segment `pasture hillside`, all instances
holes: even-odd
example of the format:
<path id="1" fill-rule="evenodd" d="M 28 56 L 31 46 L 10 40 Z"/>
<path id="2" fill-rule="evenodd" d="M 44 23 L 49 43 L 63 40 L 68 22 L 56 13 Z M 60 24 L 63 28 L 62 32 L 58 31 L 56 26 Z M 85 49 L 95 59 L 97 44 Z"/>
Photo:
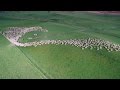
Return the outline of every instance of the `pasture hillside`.
<path id="1" fill-rule="evenodd" d="M 100 79 L 107 78 L 109 79 L 120 78 L 120 52 L 108 52 L 106 49 L 98 50 L 95 48 L 91 50 L 89 48 L 82 50 L 81 48 L 68 45 L 45 45 L 34 47 L 35 46 L 25 47 L 20 47 L 12 45 L 3 35 L 0 35 L 0 78 L 71 78 L 75 78 L 79 79 L 84 78 Z M 8 27 L 26 27 L 39 26 L 44 28 L 48 30 L 48 32 L 41 32 L 35 31 L 27 33 L 22 37 L 18 40 L 21 42 L 30 42 L 44 40 L 58 40 L 77 39 L 94 38 L 98 38 L 104 40 L 109 41 L 116 44 L 120 44 L 120 15 L 99 14 L 81 11 L 81 12 L 77 11 L 73 12 L 49 11 L 51 12 L 45 11 L 31 11 L 9 12 L 5 11 L 7 12 L 1 12 L 0 15 L 0 31 L 4 31 Z M 33 35 L 37 33 L 37 36 Z M 27 39 L 29 38 L 34 38 L 32 39 Z"/>
<path id="2" fill-rule="evenodd" d="M 40 71 L 36 68 L 34 66 L 29 60 L 19 49 L 19 48 L 10 43 L 9 41 L 0 34 L 0 78 L 3 79 L 21 79 L 34 78 L 32 79 L 39 78 L 47 78 L 40 72 L 42 71 Z"/>

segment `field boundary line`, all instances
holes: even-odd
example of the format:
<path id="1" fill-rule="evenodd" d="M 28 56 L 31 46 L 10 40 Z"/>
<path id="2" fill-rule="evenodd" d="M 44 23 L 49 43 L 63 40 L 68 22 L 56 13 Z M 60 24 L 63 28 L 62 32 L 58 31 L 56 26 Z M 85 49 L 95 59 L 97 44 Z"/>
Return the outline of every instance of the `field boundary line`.
<path id="1" fill-rule="evenodd" d="M 30 62 L 27 61 L 27 63 L 28 63 L 34 67 L 39 71 L 42 75 L 43 78 L 41 78 L 43 79 L 46 78 L 44 79 L 48 79 L 43 72 L 41 72 L 41 71 L 38 67 L 37 69 L 38 66 L 37 67 L 33 64 L 35 63 L 31 63 L 33 62 L 29 59 L 31 58 L 29 58 L 24 54 L 22 50 L 20 50 L 16 45 L 15 48 L 19 50 L 21 53 L 22 51 L 22 53 Z M 4 39 L 6 39 L 11 43 L 1 32 L 0 34 L 6 38 Z"/>
<path id="2" fill-rule="evenodd" d="M 44 78 L 42 79 L 46 78 L 44 79 L 48 79 L 44 73 L 39 69 L 37 65 L 33 63 L 31 59 L 26 55 L 25 54 L 21 49 L 16 46 L 16 48 L 20 50 L 25 57 L 29 60 L 29 62 L 27 61 L 29 63 L 34 67 L 41 73 Z"/>
<path id="3" fill-rule="evenodd" d="M 37 65 L 24 53 L 21 49 L 17 47 L 28 59 L 29 60 L 31 65 L 32 65 L 41 72 L 43 76 L 45 79 L 49 79 L 53 77 L 51 76 L 50 76 L 39 67 L 37 66 L 39 65 Z M 47 74 L 47 75 L 46 76 L 46 74 Z"/>

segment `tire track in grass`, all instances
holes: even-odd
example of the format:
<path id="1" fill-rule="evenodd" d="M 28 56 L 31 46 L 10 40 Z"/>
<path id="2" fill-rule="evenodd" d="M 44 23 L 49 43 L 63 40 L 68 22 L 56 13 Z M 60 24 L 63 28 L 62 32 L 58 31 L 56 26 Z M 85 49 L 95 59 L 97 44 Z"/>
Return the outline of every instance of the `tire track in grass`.
<path id="1" fill-rule="evenodd" d="M 53 77 L 49 75 L 39 67 L 26 55 L 21 49 L 17 47 L 28 59 L 30 62 L 29 63 L 33 66 L 40 71 L 45 79 L 49 79 L 53 78 Z"/>

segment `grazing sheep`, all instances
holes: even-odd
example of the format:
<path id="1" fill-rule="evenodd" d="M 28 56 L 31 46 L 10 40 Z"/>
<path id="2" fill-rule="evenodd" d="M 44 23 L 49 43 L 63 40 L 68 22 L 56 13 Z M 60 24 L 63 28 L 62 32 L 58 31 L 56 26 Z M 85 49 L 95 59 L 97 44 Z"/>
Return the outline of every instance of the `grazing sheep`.
<path id="1" fill-rule="evenodd" d="M 33 31 L 39 31 L 48 32 L 48 30 L 44 29 L 41 27 L 21 27 L 23 28 L 17 27 L 9 27 L 8 30 L 2 33 L 7 39 L 11 41 L 11 40 L 15 42 L 14 44 L 17 42 L 18 47 L 19 46 L 24 46 L 22 47 L 30 46 L 34 46 L 36 47 L 38 45 L 51 44 L 60 45 L 58 44 L 65 45 L 70 45 L 82 48 L 82 50 L 83 50 L 90 47 L 91 51 L 93 48 L 97 48 L 97 50 L 99 50 L 103 48 L 106 48 L 104 49 L 108 50 L 108 52 L 113 51 L 120 51 L 120 45 L 111 43 L 111 42 L 99 39 L 93 38 L 95 39 L 90 38 L 86 39 L 78 39 L 62 40 L 42 40 L 38 42 L 25 43 L 21 43 L 18 42 L 19 38 L 23 36 L 25 33 Z M 34 36 L 37 36 L 37 34 L 34 34 Z M 32 39 L 30 36 L 28 39 Z M 21 44 L 19 45 L 18 44 L 18 43 Z"/>
<path id="2" fill-rule="evenodd" d="M 37 34 L 34 34 L 34 36 L 37 36 Z"/>

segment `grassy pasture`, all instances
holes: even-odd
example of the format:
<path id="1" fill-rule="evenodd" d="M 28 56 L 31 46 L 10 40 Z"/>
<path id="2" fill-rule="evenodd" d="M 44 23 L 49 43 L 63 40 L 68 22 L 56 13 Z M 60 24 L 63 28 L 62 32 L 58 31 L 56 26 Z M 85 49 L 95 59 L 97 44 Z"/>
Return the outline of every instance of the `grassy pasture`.
<path id="1" fill-rule="evenodd" d="M 5 79 L 9 78 L 12 79 L 31 78 L 45 78 L 45 76 L 36 68 L 34 66 L 29 60 L 18 48 L 19 47 L 17 47 L 13 45 L 8 41 L 0 34 L 0 77 L 1 79 Z"/>
<path id="2" fill-rule="evenodd" d="M 81 48 L 73 47 L 75 46 L 65 45 L 48 45 L 33 47 L 25 47 L 27 48 L 12 46 L 1 34 L 0 37 L 0 78 L 99 78 L 97 79 L 105 78 L 109 78 L 111 79 L 116 78 L 120 78 L 120 52 L 109 52 L 104 49 L 97 51 L 96 49 L 90 50 L 89 49 L 81 50 Z M 67 39 L 78 39 L 91 37 L 99 38 L 120 44 L 120 17 L 118 14 L 117 16 L 113 15 L 98 15 L 93 13 L 83 12 L 52 12 L 48 13 L 47 11 L 45 12 L 37 12 L 39 11 L 31 12 L 24 12 L 20 11 L 22 12 L 10 12 L 0 13 L 0 31 L 7 27 L 16 26 L 16 27 L 33 26 L 42 26 L 42 27 L 47 29 L 49 31 L 47 32 L 38 32 L 36 31 L 25 34 L 20 40 L 22 42 L 27 42 L 43 40 L 47 40 L 58 39 L 62 40 Z M 34 38 L 33 40 L 29 40 L 26 38 L 30 37 Z M 32 34 L 38 33 L 37 37 Z"/>
<path id="3" fill-rule="evenodd" d="M 59 24 L 48 22 L 49 23 L 45 23 L 41 24 L 42 27 L 48 29 L 48 32 L 43 32 L 35 31 L 27 33 L 21 38 L 20 39 L 19 41 L 22 42 L 29 42 L 43 40 L 62 40 L 73 39 L 88 38 L 93 36 L 87 35 L 84 33 L 83 34 L 81 29 L 80 31 L 79 29 L 67 26 L 66 26 L 63 24 Z M 34 36 L 34 34 L 36 34 L 37 32 L 37 36 Z M 30 37 L 33 39 L 28 39 Z"/>
<path id="4" fill-rule="evenodd" d="M 120 53 L 112 52 L 108 53 L 106 50 L 102 50 L 99 52 L 98 52 L 95 50 L 91 50 L 91 51 L 88 49 L 82 50 L 79 48 L 71 46 L 57 45 L 59 46 L 51 45 L 47 45 L 43 46 L 37 46 L 36 48 L 34 47 L 21 48 L 25 54 L 29 57 L 31 57 L 35 59 L 31 59 L 37 66 L 46 72 L 47 72 L 48 75 L 52 76 L 52 78 L 119 78 L 120 73 L 119 69 L 120 69 L 119 63 L 120 63 L 119 59 L 120 57 Z"/>

